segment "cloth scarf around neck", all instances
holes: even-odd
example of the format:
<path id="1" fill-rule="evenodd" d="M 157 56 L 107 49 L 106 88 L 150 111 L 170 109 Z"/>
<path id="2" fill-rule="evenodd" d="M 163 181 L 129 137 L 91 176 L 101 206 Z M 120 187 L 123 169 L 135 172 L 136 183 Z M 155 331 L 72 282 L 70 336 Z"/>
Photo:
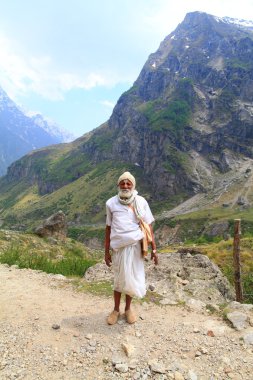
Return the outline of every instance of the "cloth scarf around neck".
<path id="1" fill-rule="evenodd" d="M 133 192 L 133 193 L 130 198 L 120 198 L 119 194 L 118 196 L 119 202 L 124 205 L 130 206 L 131 204 L 136 214 L 138 220 L 142 220 L 144 216 L 144 212 L 142 211 L 140 206 L 138 202 L 137 201 L 137 197 L 136 197 L 138 193 L 135 189 Z"/>

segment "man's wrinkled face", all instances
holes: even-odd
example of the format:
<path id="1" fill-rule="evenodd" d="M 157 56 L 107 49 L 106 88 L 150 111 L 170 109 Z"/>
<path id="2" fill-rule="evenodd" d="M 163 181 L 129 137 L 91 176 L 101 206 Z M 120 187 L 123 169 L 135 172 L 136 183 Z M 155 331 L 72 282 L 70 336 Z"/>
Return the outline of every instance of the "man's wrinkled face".
<path id="1" fill-rule="evenodd" d="M 130 181 L 126 179 L 121 181 L 118 186 L 119 190 L 119 193 L 121 197 L 130 198 L 133 192 L 133 185 Z"/>

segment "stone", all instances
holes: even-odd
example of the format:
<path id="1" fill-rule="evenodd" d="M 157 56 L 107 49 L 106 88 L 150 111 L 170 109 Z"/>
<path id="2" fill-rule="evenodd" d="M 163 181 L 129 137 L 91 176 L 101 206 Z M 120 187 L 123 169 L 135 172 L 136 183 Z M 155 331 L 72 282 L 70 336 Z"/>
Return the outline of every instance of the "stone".
<path id="1" fill-rule="evenodd" d="M 234 311 L 234 309 L 239 310 L 242 312 L 248 312 L 253 311 L 253 304 L 245 304 L 235 301 L 233 301 L 228 304 L 228 307 L 230 311 Z"/>
<path id="2" fill-rule="evenodd" d="M 152 372 L 163 374 L 166 373 L 165 367 L 162 363 L 156 362 L 151 362 L 150 364 L 150 368 Z"/>
<path id="3" fill-rule="evenodd" d="M 241 205 L 245 205 L 247 202 L 247 201 L 243 196 L 239 196 L 237 200 L 237 204 L 243 206 Z"/>
<path id="4" fill-rule="evenodd" d="M 91 352 L 91 353 L 96 351 L 96 347 L 92 346 L 87 346 L 86 349 L 86 351 Z"/>
<path id="5" fill-rule="evenodd" d="M 135 347 L 131 344 L 127 342 L 128 343 L 123 342 L 122 345 L 122 347 L 124 351 L 128 357 L 132 357 L 135 351 Z"/>
<path id="6" fill-rule="evenodd" d="M 53 324 L 52 327 L 52 329 L 56 330 L 60 329 L 60 325 L 58 324 Z"/>
<path id="7" fill-rule="evenodd" d="M 85 271 L 84 278 L 88 281 L 111 281 L 113 278 L 113 272 L 111 268 L 109 267 L 104 263 L 98 263 L 90 267 Z"/>
<path id="8" fill-rule="evenodd" d="M 112 359 L 112 363 L 115 367 L 115 365 L 124 363 L 123 357 L 122 359 L 118 354 L 113 354 Z"/>
<path id="9" fill-rule="evenodd" d="M 228 320 L 232 323 L 233 327 L 237 330 L 240 331 L 244 329 L 248 326 L 248 317 L 246 314 L 239 312 L 235 311 L 235 312 L 228 313 L 227 316 Z"/>
<path id="10" fill-rule="evenodd" d="M 115 369 L 119 372 L 124 373 L 128 372 L 128 365 L 124 363 L 118 363 L 120 364 L 116 364 Z"/>
<path id="11" fill-rule="evenodd" d="M 228 221 L 220 221 L 222 222 L 217 222 L 210 225 L 206 228 L 204 232 L 205 234 L 206 235 L 210 237 L 223 236 L 223 234 L 228 232 L 229 230 L 229 225 Z"/>
<path id="12" fill-rule="evenodd" d="M 182 375 L 183 374 L 177 371 L 174 373 L 174 379 L 177 380 L 184 380 L 184 376 Z"/>
<path id="13" fill-rule="evenodd" d="M 208 350 L 204 347 L 202 347 L 198 350 L 203 354 L 207 354 L 208 352 Z"/>
<path id="14" fill-rule="evenodd" d="M 188 380 L 198 380 L 198 377 L 193 370 L 189 370 L 188 373 Z"/>
<path id="15" fill-rule="evenodd" d="M 224 368 L 224 372 L 227 374 L 232 372 L 232 368 L 229 366 L 228 366 Z"/>
<path id="16" fill-rule="evenodd" d="M 201 311 L 205 309 L 206 305 L 205 303 L 199 300 L 193 299 L 192 298 L 186 301 L 186 306 L 187 306 L 192 310 L 197 311 Z"/>
<path id="17" fill-rule="evenodd" d="M 245 343 L 251 345 L 253 345 L 253 332 L 248 332 L 250 333 L 245 334 L 243 337 Z"/>
<path id="18" fill-rule="evenodd" d="M 231 362 L 230 358 L 229 358 L 225 356 L 226 357 L 222 357 L 221 360 L 222 362 L 228 366 L 232 363 Z"/>
<path id="19" fill-rule="evenodd" d="M 209 336 L 213 336 L 211 337 L 218 336 L 223 336 L 227 334 L 229 332 L 230 328 L 224 323 L 219 323 L 215 320 L 209 319 L 204 322 L 203 326 L 205 333 Z"/>
<path id="20" fill-rule="evenodd" d="M 38 226 L 35 230 L 35 232 L 38 236 L 43 237 L 56 237 L 60 239 L 65 239 L 67 234 L 67 224 L 65 215 L 62 211 L 58 211 L 45 220 L 42 225 Z"/>
<path id="21" fill-rule="evenodd" d="M 237 380 L 241 379 L 240 375 L 238 378 L 238 375 L 236 373 L 232 372 L 228 372 L 227 375 L 229 379 L 235 379 L 233 380 L 237 379 Z"/>
<path id="22" fill-rule="evenodd" d="M 128 365 L 130 369 L 135 369 L 136 368 L 138 364 L 138 360 L 136 359 L 131 359 Z"/>
<path id="23" fill-rule="evenodd" d="M 56 274 L 52 276 L 54 279 L 59 280 L 63 280 L 63 281 L 67 279 L 64 275 L 60 274 Z"/>

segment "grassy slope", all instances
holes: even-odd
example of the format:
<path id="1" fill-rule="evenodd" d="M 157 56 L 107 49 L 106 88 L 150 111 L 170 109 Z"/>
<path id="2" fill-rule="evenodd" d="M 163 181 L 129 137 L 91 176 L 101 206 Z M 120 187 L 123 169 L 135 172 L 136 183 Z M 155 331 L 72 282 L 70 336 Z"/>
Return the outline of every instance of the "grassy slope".
<path id="1" fill-rule="evenodd" d="M 62 187 L 50 194 L 43 195 L 39 195 L 37 185 L 30 186 L 26 179 L 16 183 L 6 184 L 0 196 L 0 207 L 4 209 L 1 215 L 9 225 L 17 224 L 23 224 L 30 227 L 36 226 L 43 220 L 60 209 L 65 212 L 69 220 L 75 220 L 78 216 L 80 224 L 90 224 L 104 222 L 105 208 L 105 201 L 117 192 L 116 184 L 119 176 L 124 170 L 131 170 L 137 179 L 141 179 L 142 175 L 141 170 L 133 165 L 127 165 L 124 163 L 116 163 L 108 161 L 99 164 L 95 167 L 91 168 L 88 172 L 76 180 Z M 49 159 L 55 160 L 54 156 Z"/>
<path id="2" fill-rule="evenodd" d="M 82 277 L 88 267 L 95 264 L 100 259 L 101 253 L 97 251 L 91 251 L 84 247 L 82 244 L 70 239 L 59 240 L 51 239 L 43 239 L 31 234 L 25 234 L 12 231 L 0 230 L 0 263 L 6 263 L 10 265 L 16 264 L 21 268 L 29 268 L 41 270 L 48 273 L 57 273 L 69 276 L 80 276 Z"/>

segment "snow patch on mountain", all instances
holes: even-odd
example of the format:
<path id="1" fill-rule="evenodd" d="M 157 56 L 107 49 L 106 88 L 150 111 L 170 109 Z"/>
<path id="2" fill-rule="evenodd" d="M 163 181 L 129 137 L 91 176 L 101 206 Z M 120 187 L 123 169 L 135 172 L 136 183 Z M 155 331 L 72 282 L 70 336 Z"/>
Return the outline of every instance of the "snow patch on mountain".
<path id="1" fill-rule="evenodd" d="M 239 26 L 248 28 L 253 30 L 253 21 L 251 20 L 247 20 L 234 18 L 226 17 L 215 17 L 215 19 L 219 22 L 224 22 L 224 23 L 237 25 Z"/>
<path id="2" fill-rule="evenodd" d="M 52 136 L 56 137 L 56 138 L 60 139 L 61 142 L 70 142 L 77 138 L 76 137 L 75 135 L 65 130 L 57 125 L 54 121 L 47 117 L 45 117 L 39 113 L 30 111 L 28 111 L 24 114 L 32 119 L 34 123 L 38 126 L 43 129 Z"/>
<path id="3" fill-rule="evenodd" d="M 68 132 L 63 130 L 55 123 L 47 118 L 43 117 L 40 113 L 33 113 L 24 111 L 22 107 L 18 105 L 11 99 L 9 97 L 4 90 L 0 86 L 0 176 L 6 173 L 7 167 L 13 162 L 33 150 L 41 148 L 46 146 L 73 141 L 75 136 Z"/>

